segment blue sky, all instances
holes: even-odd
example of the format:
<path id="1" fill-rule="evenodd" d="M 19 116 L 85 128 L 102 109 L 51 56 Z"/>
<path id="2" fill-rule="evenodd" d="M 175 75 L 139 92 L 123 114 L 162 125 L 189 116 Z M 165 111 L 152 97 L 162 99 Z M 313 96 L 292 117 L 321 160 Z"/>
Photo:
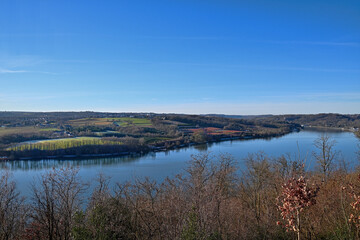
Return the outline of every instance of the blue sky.
<path id="1" fill-rule="evenodd" d="M 277 0 L 266 1 L 252 0 L 168 0 L 140 1 L 136 0 L 98 1 L 93 0 L 75 1 L 37 1 L 1 0 L 0 5 L 0 111 L 71 111 L 84 110 L 122 112 L 156 112 L 252 114 L 315 113 L 323 112 L 360 113 L 360 1 L 340 0 L 305 0 L 301 1 Z"/>

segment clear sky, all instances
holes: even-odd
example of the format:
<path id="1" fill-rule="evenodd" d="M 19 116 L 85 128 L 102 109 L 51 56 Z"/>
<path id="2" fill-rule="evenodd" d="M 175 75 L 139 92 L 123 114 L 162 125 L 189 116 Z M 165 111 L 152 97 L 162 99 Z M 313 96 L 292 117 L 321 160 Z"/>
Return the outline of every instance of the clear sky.
<path id="1" fill-rule="evenodd" d="M 334 112 L 343 113 L 360 113 L 360 0 L 354 0 L 248 0 L 114 0 L 40 1 L 0 0 L 0 110 L 48 111 L 89 110 L 93 111 L 134 112 L 216 113 L 235 114 L 269 114 Z"/>

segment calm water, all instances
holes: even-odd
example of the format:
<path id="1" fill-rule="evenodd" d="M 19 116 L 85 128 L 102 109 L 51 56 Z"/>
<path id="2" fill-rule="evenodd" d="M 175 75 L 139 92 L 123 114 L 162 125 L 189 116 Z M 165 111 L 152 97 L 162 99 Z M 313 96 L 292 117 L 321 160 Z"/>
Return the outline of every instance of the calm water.
<path id="1" fill-rule="evenodd" d="M 273 157 L 277 157 L 287 153 L 293 155 L 299 152 L 298 147 L 299 146 L 301 157 L 307 157 L 307 168 L 312 169 L 315 163 L 311 153 L 316 150 L 313 146 L 314 140 L 319 137 L 322 133 L 326 133 L 337 141 L 336 150 L 342 151 L 339 157 L 346 159 L 350 164 L 350 169 L 357 165 L 357 154 L 359 141 L 351 132 L 308 130 L 303 130 L 289 134 L 279 138 L 274 138 L 267 140 L 263 139 L 230 141 L 201 145 L 165 152 L 152 153 L 144 156 L 131 156 L 99 159 L 71 160 L 16 161 L 5 163 L 1 163 L 0 168 L 5 168 L 10 169 L 19 189 L 24 195 L 28 195 L 30 191 L 30 183 L 39 176 L 53 167 L 59 167 L 69 165 L 79 167 L 79 175 L 84 181 L 91 182 L 99 173 L 103 173 L 111 177 L 112 183 L 116 182 L 131 181 L 138 177 L 143 177 L 148 176 L 160 181 L 167 176 L 173 176 L 183 171 L 186 167 L 191 155 L 205 152 L 209 152 L 215 155 L 222 153 L 230 153 L 239 163 L 239 168 L 245 167 L 244 158 L 250 153 L 254 153 L 262 151 Z"/>

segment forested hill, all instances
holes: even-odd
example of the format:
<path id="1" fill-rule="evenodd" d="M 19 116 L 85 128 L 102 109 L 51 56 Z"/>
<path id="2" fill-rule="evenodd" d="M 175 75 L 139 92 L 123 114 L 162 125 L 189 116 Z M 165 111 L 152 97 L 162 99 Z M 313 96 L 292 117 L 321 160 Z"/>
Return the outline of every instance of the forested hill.
<path id="1" fill-rule="evenodd" d="M 255 120 L 274 121 L 274 122 L 283 121 L 299 124 L 307 126 L 320 127 L 342 128 L 351 129 L 356 128 L 360 128 L 360 114 L 345 114 L 323 113 L 321 114 L 298 114 L 276 115 L 260 115 L 256 116 L 256 115 L 252 116 L 244 115 L 217 115 L 220 116 L 230 118 L 251 119 Z"/>
<path id="2" fill-rule="evenodd" d="M 145 118 L 143 117 L 149 117 L 153 115 L 152 113 L 120 113 L 98 112 L 87 111 L 75 112 L 24 112 L 4 111 L 0 111 L 0 125 L 14 125 L 27 126 L 32 125 L 41 124 L 45 121 L 64 122 L 70 120 L 86 118 L 109 118 L 128 117 L 128 116 Z"/>

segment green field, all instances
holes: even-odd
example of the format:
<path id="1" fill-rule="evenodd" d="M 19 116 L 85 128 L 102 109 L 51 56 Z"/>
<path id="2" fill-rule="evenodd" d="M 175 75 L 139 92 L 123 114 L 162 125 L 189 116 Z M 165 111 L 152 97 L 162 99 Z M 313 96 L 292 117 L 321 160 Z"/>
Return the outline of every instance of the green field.
<path id="1" fill-rule="evenodd" d="M 114 124 L 118 125 L 119 126 L 124 126 L 124 127 L 132 125 L 143 127 L 147 127 L 151 126 L 151 121 L 148 119 L 142 118 L 138 118 L 122 117 L 120 118 L 86 118 L 82 119 L 70 120 L 68 123 L 73 126 L 86 126 L 90 125 L 99 126 L 108 126 Z"/>
<path id="2" fill-rule="evenodd" d="M 79 126 L 77 127 L 91 125 L 99 126 L 103 126 L 112 125 L 113 123 L 113 121 L 111 119 L 107 118 L 86 118 L 82 119 L 70 120 L 68 123 L 73 126 Z"/>
<path id="3" fill-rule="evenodd" d="M 100 138 L 94 137 L 77 137 L 79 138 L 57 139 L 40 141 L 33 143 L 20 144 L 20 145 L 13 147 L 7 149 L 7 150 L 11 151 L 22 151 L 38 149 L 39 150 L 52 150 L 65 149 L 75 147 L 79 147 L 89 145 L 119 145 L 123 144 L 121 142 L 104 140 Z"/>
<path id="4" fill-rule="evenodd" d="M 116 134 L 114 135 L 119 134 L 121 133 L 117 131 L 104 131 L 102 132 L 93 132 L 93 134 L 95 134 L 97 136 L 101 137 L 102 136 L 106 136 L 108 134 Z"/>
<path id="5" fill-rule="evenodd" d="M 54 131 L 60 131 L 60 129 L 54 128 L 40 128 L 39 130 L 40 132 L 44 132 L 45 130 L 45 132 Z"/>
<path id="6" fill-rule="evenodd" d="M 125 126 L 134 125 L 144 127 L 148 127 L 152 125 L 150 120 L 149 119 L 141 118 L 135 118 L 125 117 L 123 118 L 118 118 L 115 122 L 120 126 Z"/>

